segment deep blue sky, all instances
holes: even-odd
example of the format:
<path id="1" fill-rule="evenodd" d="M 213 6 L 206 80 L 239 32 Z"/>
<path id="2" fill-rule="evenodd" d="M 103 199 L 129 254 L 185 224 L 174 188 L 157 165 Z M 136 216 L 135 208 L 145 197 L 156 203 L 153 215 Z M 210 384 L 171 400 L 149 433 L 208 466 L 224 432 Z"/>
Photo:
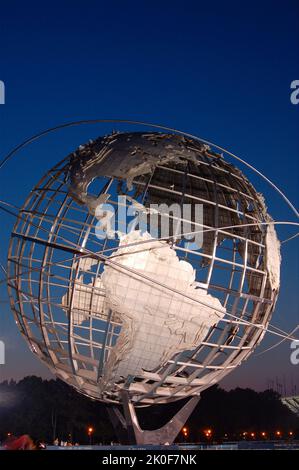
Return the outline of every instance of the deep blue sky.
<path id="1" fill-rule="evenodd" d="M 249 2 L 221 1 L 162 1 L 140 2 L 63 1 L 50 2 L 14 1 L 2 2 L 0 20 L 0 42 L 1 52 L 0 79 L 6 83 L 6 104 L 0 107 L 0 157 L 25 138 L 45 128 L 67 121 L 88 118 L 126 118 L 161 123 L 190 132 L 226 147 L 243 157 L 263 171 L 284 189 L 292 201 L 298 206 L 299 144 L 299 106 L 292 105 L 289 98 L 291 81 L 299 78 L 299 1 L 262 0 Z M 46 170 L 81 142 L 109 130 L 111 126 L 92 126 L 60 132 L 35 143 L 19 154 L 0 174 L 0 197 L 20 204 L 31 187 Z M 299 381 L 298 366 L 290 366 L 288 346 L 283 346 L 262 356 L 253 358 L 222 382 L 227 386 L 250 386 L 260 389 L 266 388 L 267 379 L 286 376 L 288 383 Z M 0 338 L 7 343 L 7 366 L 0 366 L 0 378 L 13 377 L 18 378 L 29 373 L 46 375 L 46 369 L 34 359 L 18 333 L 7 304 L 0 303 L 1 317 Z M 273 322 L 288 331 L 299 323 L 298 300 L 298 243 L 293 241 L 283 249 L 282 288 Z M 246 172 L 260 191 L 266 193 L 269 210 L 277 220 L 296 220 L 285 204 L 255 176 Z M 5 261 L 8 231 L 14 220 L 0 214 L 1 232 L 1 261 Z M 281 238 L 295 232 L 289 229 L 278 231 Z M 260 351 L 276 339 L 270 337 L 263 342 Z M 3 287 L 0 294 L 6 299 Z"/>

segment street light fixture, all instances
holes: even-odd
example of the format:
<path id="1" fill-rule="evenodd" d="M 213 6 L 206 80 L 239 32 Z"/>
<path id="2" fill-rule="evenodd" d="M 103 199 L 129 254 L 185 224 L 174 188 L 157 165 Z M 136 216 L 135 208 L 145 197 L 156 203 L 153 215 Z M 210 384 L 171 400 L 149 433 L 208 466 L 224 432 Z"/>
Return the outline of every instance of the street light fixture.
<path id="1" fill-rule="evenodd" d="M 211 429 L 207 429 L 205 432 L 205 436 L 208 438 L 210 438 L 212 435 L 212 430 Z"/>
<path id="2" fill-rule="evenodd" d="M 188 434 L 188 428 L 187 427 L 183 427 L 182 430 L 182 432 L 184 436 L 185 440 L 187 440 Z"/>
<path id="3" fill-rule="evenodd" d="M 88 429 L 89 443 L 91 446 L 92 442 L 92 435 L 94 431 L 93 427 L 89 426 Z"/>

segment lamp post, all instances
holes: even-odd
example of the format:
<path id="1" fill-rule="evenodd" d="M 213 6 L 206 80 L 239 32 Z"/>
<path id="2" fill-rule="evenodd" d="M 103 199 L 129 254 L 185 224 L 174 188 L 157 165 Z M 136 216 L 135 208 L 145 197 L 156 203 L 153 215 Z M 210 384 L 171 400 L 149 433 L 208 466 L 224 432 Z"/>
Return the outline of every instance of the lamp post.
<path id="1" fill-rule="evenodd" d="M 204 431 L 205 437 L 209 440 L 211 439 L 212 435 L 212 430 L 210 429 L 208 429 Z"/>
<path id="2" fill-rule="evenodd" d="M 89 444 L 92 445 L 92 435 L 94 431 L 93 427 L 89 426 L 87 431 L 88 431 L 89 440 Z"/>
<path id="3" fill-rule="evenodd" d="M 182 432 L 184 436 L 185 441 L 187 441 L 188 435 L 188 429 L 187 427 L 183 427 L 182 430 Z"/>

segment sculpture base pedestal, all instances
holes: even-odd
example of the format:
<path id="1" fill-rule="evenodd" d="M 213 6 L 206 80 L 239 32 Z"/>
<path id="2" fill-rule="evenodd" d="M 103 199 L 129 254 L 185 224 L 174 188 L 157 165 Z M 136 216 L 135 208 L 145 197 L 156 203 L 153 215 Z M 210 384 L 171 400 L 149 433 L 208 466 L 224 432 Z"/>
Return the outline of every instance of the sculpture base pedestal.
<path id="1" fill-rule="evenodd" d="M 130 401 L 127 392 L 123 392 L 122 395 L 123 415 L 117 407 L 109 407 L 108 410 L 109 415 L 115 430 L 121 441 L 127 444 L 148 445 L 159 445 L 172 444 L 196 406 L 200 400 L 200 396 L 192 397 L 170 420 L 170 421 L 160 428 L 153 430 L 141 430 L 134 405 Z"/>

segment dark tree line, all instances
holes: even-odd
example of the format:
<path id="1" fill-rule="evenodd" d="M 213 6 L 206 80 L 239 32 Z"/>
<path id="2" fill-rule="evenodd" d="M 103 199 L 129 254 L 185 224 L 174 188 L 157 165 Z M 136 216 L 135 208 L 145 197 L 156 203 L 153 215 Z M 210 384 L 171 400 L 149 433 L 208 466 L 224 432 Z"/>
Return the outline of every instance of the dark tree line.
<path id="1" fill-rule="evenodd" d="M 94 443 L 109 443 L 117 439 L 112 428 L 107 412 L 107 405 L 100 402 L 91 400 L 77 392 L 60 380 L 43 380 L 39 377 L 31 376 L 18 381 L 2 382 L 0 386 L 0 440 L 4 440 L 9 432 L 15 435 L 28 434 L 35 439 L 42 439 L 50 443 L 57 437 L 61 440 L 83 443 L 89 443 L 88 427 L 92 427 L 94 431 L 92 438 Z M 278 428 L 283 436 L 287 436 L 291 429 L 294 437 L 298 437 L 299 419 L 281 403 L 279 395 L 271 389 L 263 392 L 256 392 L 250 389 L 236 389 L 228 392 L 215 385 L 204 392 L 197 407 L 187 423 L 189 441 L 194 441 L 204 440 L 204 429 L 213 428 L 213 439 L 221 440 L 226 436 L 231 439 L 239 439 L 241 434 L 245 431 L 249 433 L 253 432 L 257 434 L 265 431 L 270 438 Z M 160 426 L 171 417 L 183 402 L 179 402 L 167 405 L 154 406 L 150 410 L 146 408 L 141 409 L 139 413 L 141 424 L 148 429 Z M 177 440 L 186 439 L 181 434 Z"/>
<path id="2" fill-rule="evenodd" d="M 91 400 L 80 394 L 60 380 L 43 380 L 39 377 L 32 376 L 22 379 L 17 383 L 13 381 L 0 383 L 0 439 L 4 439 L 8 432 L 15 435 L 28 434 L 35 439 L 42 439 L 48 442 L 53 442 L 56 437 L 63 441 L 71 440 L 75 442 L 88 443 L 87 428 L 91 425 L 94 429 L 93 441 L 98 442 L 110 442 L 114 436 L 107 414 L 105 404 Z"/>

